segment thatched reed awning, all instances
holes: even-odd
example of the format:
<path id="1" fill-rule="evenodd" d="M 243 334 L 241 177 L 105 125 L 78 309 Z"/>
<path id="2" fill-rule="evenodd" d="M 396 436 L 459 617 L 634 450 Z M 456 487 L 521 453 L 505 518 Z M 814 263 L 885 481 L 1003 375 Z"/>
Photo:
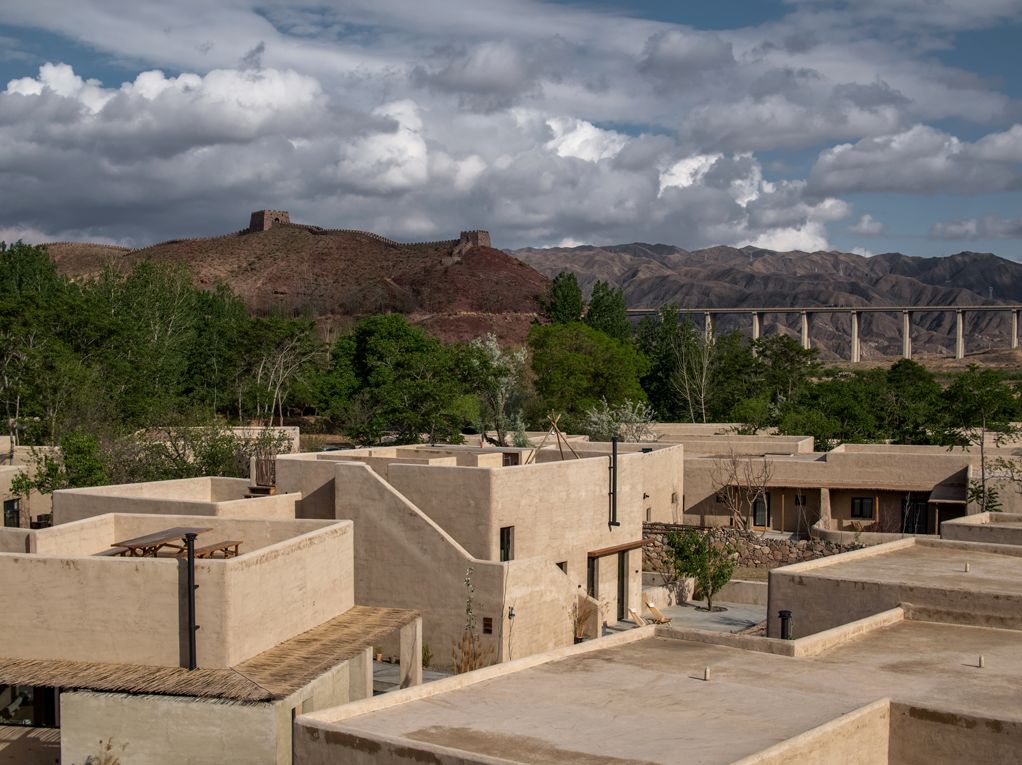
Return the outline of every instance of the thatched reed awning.
<path id="1" fill-rule="evenodd" d="M 125 664 L 0 658 L 0 684 L 32 685 L 137 694 L 167 695 L 249 702 L 264 702 L 286 697 L 299 690 L 321 675 L 377 643 L 383 638 L 418 618 L 418 611 L 356 606 L 343 614 L 272 648 L 232 668 L 188 670 L 184 668 Z"/>

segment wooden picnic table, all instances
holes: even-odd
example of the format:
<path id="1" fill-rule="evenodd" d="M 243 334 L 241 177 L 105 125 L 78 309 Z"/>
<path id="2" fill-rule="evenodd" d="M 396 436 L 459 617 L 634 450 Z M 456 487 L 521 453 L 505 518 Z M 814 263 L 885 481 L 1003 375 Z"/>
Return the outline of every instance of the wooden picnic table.
<path id="1" fill-rule="evenodd" d="M 113 543 L 110 547 L 122 550 L 113 554 L 129 557 L 156 557 L 161 549 L 171 549 L 178 553 L 186 550 L 185 536 L 192 533 L 197 534 L 208 532 L 210 528 L 175 527 L 139 537 Z"/>

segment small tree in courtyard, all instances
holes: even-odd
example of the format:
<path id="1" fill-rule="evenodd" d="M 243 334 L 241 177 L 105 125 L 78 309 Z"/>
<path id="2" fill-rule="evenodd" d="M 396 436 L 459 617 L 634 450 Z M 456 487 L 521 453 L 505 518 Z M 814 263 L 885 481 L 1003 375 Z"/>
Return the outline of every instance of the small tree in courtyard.
<path id="1" fill-rule="evenodd" d="M 734 553 L 728 545 L 714 542 L 709 533 L 704 533 L 694 529 L 671 532 L 667 537 L 666 542 L 672 564 L 679 577 L 691 577 L 696 581 L 697 590 L 706 598 L 708 611 L 713 611 L 712 599 L 730 580 L 735 567 Z"/>

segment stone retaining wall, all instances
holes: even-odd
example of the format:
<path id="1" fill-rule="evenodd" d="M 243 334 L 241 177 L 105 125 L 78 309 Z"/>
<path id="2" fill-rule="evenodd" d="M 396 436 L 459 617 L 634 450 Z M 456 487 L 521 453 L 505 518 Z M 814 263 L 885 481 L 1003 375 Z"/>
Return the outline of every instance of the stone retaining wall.
<path id="1" fill-rule="evenodd" d="M 715 540 L 730 545 L 738 554 L 737 566 L 768 569 L 824 557 L 860 548 L 860 544 L 841 544 L 819 539 L 795 539 L 764 536 L 757 532 L 723 528 L 700 529 L 700 531 L 711 534 Z M 694 528 L 689 525 L 679 524 L 645 523 L 643 529 L 644 545 L 643 570 L 661 571 L 659 563 L 663 558 L 665 549 L 665 536 L 673 531 Z"/>

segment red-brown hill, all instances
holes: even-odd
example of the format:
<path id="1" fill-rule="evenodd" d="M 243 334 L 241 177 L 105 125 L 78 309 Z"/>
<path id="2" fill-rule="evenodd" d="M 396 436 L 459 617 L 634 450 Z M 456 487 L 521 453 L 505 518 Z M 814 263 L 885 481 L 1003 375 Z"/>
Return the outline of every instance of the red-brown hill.
<path id="1" fill-rule="evenodd" d="M 106 263 L 122 269 L 145 259 L 185 265 L 199 288 L 211 289 L 221 282 L 230 286 L 256 314 L 274 311 L 314 316 L 327 333 L 364 315 L 383 312 L 400 312 L 445 339 L 467 339 L 492 330 L 504 341 L 522 342 L 536 313 L 536 299 L 546 289 L 547 279 L 529 266 L 497 249 L 452 241 L 403 245 L 366 232 L 326 230 L 310 226 L 277 225 L 265 231 L 245 231 L 220 237 L 175 240 L 135 250 L 80 243 L 55 243 L 47 246 L 60 272 L 77 278 L 97 274 Z"/>

